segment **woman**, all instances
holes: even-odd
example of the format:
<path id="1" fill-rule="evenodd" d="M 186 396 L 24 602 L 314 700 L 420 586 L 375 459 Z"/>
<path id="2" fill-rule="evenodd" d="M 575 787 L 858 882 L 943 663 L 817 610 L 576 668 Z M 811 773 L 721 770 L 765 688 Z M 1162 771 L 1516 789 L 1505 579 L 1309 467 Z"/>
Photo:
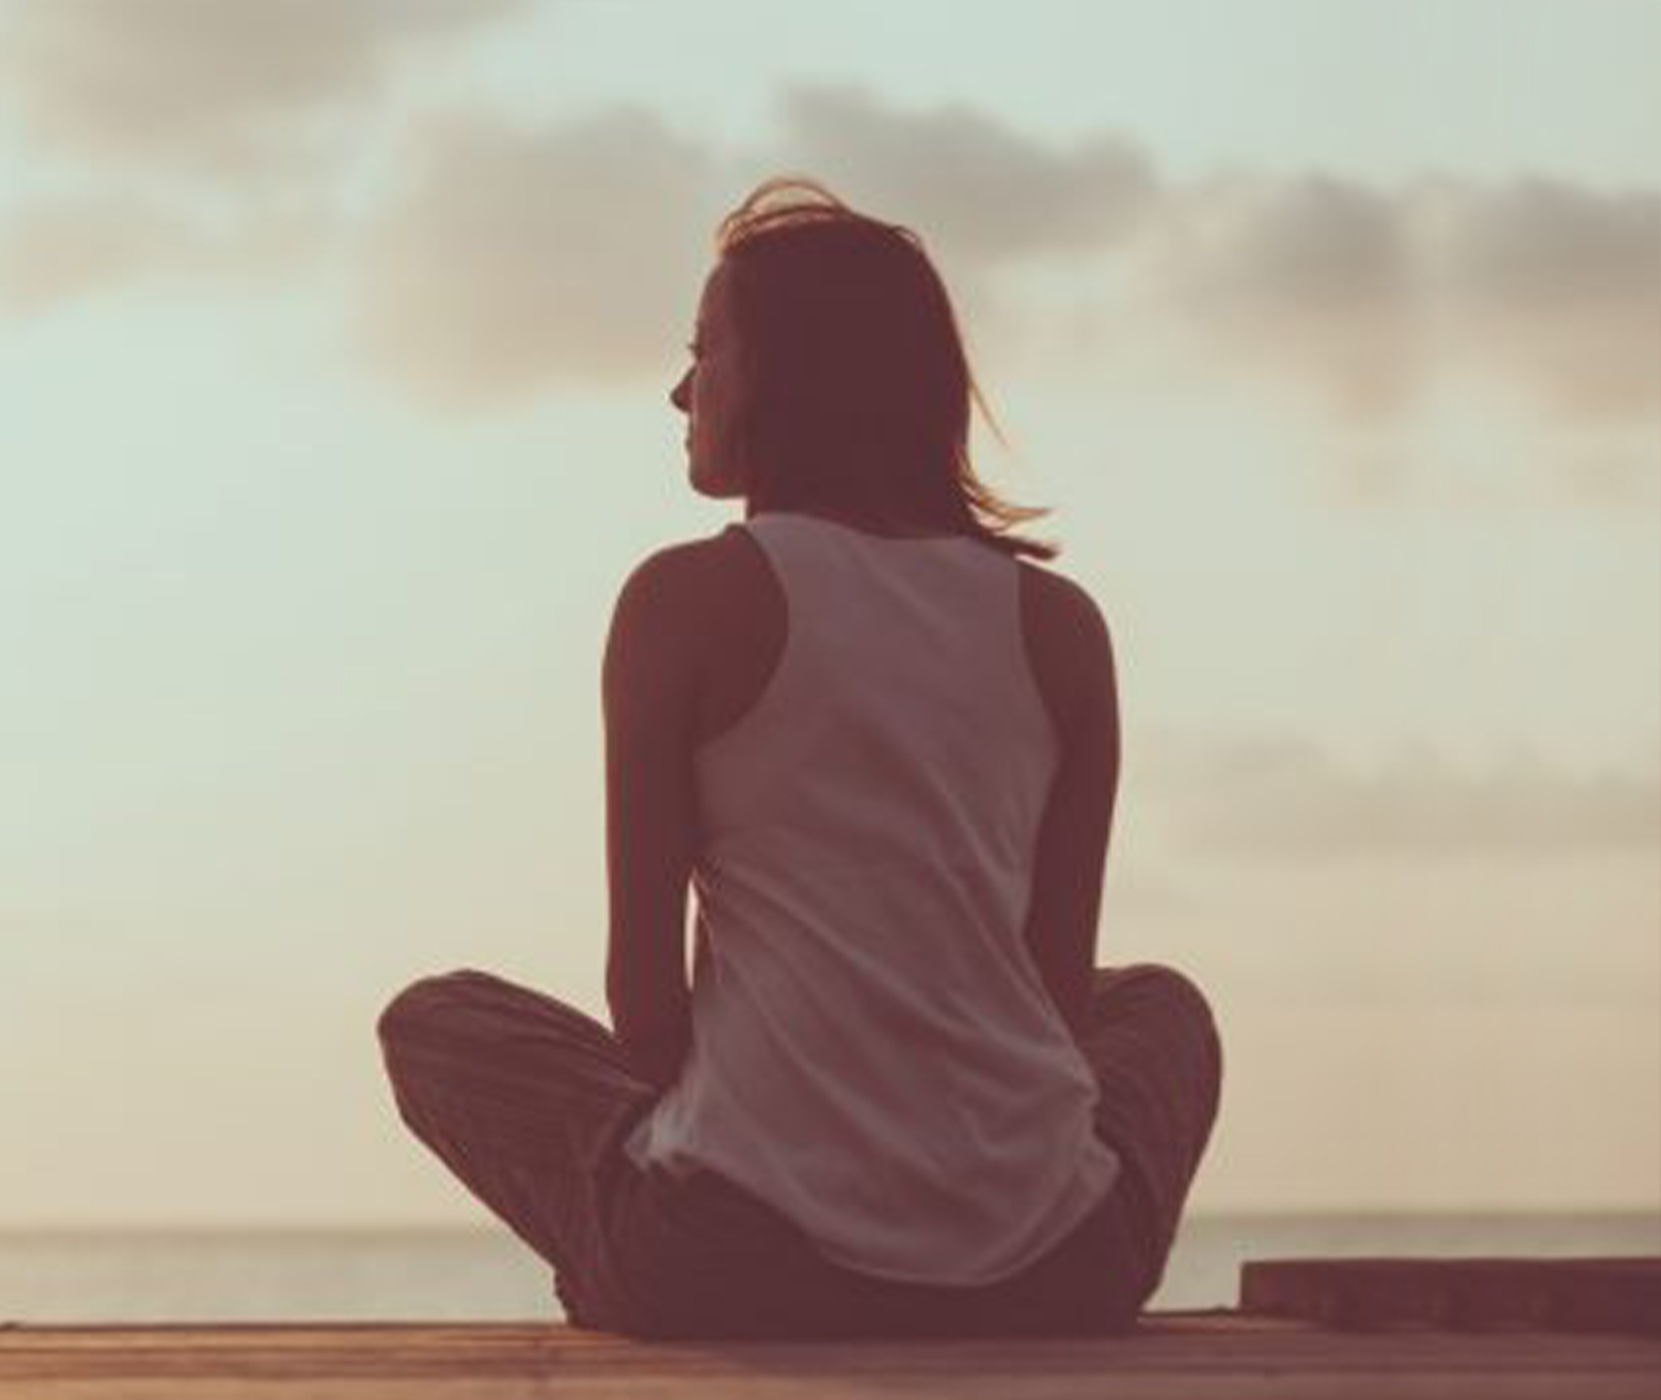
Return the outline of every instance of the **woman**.
<path id="1" fill-rule="evenodd" d="M 670 399 L 687 416 L 691 485 L 704 496 L 745 500 L 745 519 L 715 536 L 656 551 L 632 572 L 618 598 L 603 663 L 610 916 L 607 986 L 615 1032 L 558 1000 L 474 970 L 421 980 L 393 999 L 378 1029 L 401 1116 L 473 1192 L 550 1264 L 571 1322 L 645 1337 L 1110 1332 L 1127 1328 L 1157 1284 L 1216 1110 L 1221 1056 L 1207 1003 L 1187 979 L 1161 966 L 1095 969 L 1092 952 L 1120 760 L 1113 655 L 1101 613 L 1082 587 L 1020 558 L 1053 559 L 1057 548 L 1009 533 L 1035 510 L 1005 506 L 976 479 L 966 453 L 973 383 L 946 291 L 914 233 L 855 212 L 810 180 L 768 180 L 721 224 L 688 369 Z M 688 881 L 697 889 L 696 947 L 689 990 L 685 941 Z"/>

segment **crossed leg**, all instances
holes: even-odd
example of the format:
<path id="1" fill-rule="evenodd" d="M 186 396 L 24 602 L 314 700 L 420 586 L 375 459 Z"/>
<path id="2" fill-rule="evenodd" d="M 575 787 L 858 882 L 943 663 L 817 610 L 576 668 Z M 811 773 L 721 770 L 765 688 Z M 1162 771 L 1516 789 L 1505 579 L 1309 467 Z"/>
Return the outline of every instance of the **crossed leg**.
<path id="1" fill-rule="evenodd" d="M 653 1088 L 632 1072 L 612 1033 L 597 1020 L 557 999 L 482 972 L 465 970 L 417 981 L 392 1000 L 376 1026 L 401 1117 L 467 1188 L 554 1269 L 554 1288 L 572 1323 L 605 1330 L 630 1331 L 644 1314 L 612 1252 L 612 1199 L 618 1143 L 656 1098 Z M 1132 1241 L 1143 1265 L 1138 1297 L 1144 1302 L 1158 1287 L 1193 1176 L 1208 1142 L 1218 1102 L 1223 1060 L 1211 1009 L 1193 982 L 1168 967 L 1147 964 L 1096 971 L 1089 1024 L 1079 1040 L 1102 1088 L 1096 1112 L 1096 1130 L 1120 1154 L 1130 1181 L 1114 1208 L 1120 1242 Z"/>
<path id="2" fill-rule="evenodd" d="M 554 1269 L 554 1289 L 572 1322 L 612 1330 L 626 1308 L 607 1250 L 608 1174 L 595 1168 L 613 1141 L 652 1103 L 654 1090 L 632 1073 L 612 1033 L 597 1020 L 557 999 L 480 971 L 464 970 L 420 980 L 397 995 L 378 1018 L 377 1031 L 400 1116 L 466 1187 Z"/>

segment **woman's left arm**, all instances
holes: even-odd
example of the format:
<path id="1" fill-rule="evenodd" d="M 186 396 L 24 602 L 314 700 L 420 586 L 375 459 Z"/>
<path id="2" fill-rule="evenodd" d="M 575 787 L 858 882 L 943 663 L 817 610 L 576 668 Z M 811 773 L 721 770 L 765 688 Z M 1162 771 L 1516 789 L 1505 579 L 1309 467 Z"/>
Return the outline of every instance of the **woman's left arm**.
<path id="1" fill-rule="evenodd" d="M 665 1088 L 677 1078 L 691 1043 L 690 997 L 686 972 L 686 918 L 696 812 L 692 759 L 696 692 L 696 629 L 688 615 L 695 561 L 686 545 L 658 550 L 637 566 L 623 585 L 612 616 L 602 669 L 606 781 L 606 831 L 609 919 L 606 988 L 615 1034 L 643 1079 Z"/>

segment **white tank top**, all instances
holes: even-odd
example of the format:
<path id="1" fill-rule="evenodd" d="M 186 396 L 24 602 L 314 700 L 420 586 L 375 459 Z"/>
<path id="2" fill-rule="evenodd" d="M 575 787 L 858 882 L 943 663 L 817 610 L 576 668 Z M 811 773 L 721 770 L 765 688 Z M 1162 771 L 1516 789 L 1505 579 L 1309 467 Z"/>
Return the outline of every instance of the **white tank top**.
<path id="1" fill-rule="evenodd" d="M 785 594 L 789 624 L 783 656 L 754 707 L 694 755 L 699 827 L 693 874 L 697 913 L 712 956 L 692 984 L 692 1044 L 680 1077 L 631 1133 L 626 1148 L 638 1166 L 656 1163 L 673 1174 L 711 1168 L 789 1217 L 830 1261 L 874 1275 L 919 1283 L 981 1285 L 1014 1275 L 1054 1247 L 1102 1201 L 1118 1175 L 1119 1159 L 1091 1130 L 1097 1082 L 1047 992 L 1023 938 L 1039 826 L 1060 746 L 1024 654 L 1016 561 L 967 536 L 894 539 L 799 513 L 761 512 L 741 525 L 759 544 Z"/>

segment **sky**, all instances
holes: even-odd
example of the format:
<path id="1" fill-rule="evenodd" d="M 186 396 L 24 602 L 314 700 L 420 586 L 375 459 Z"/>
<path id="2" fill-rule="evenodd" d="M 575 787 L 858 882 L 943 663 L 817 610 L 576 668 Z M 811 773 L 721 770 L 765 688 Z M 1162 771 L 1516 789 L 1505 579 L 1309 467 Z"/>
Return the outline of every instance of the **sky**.
<path id="1" fill-rule="evenodd" d="M 717 532 L 743 509 L 689 491 L 674 386 L 721 215 L 767 175 L 801 172 L 920 234 L 949 284 L 1004 441 L 976 427 L 976 470 L 1011 501 L 1051 510 L 1028 528 L 1097 599 L 1115 638 L 1125 752 L 1097 960 L 1171 962 L 1207 988 L 1225 1038 L 1224 1108 L 1192 1198 L 1195 1210 L 1661 1209 L 1661 70 L 1661 6 L 1617 0 L 895 3 L 779 8 L 753 0 L 0 0 L 0 997 L 0 1227 L 478 1223 L 483 1211 L 397 1121 L 373 1036 L 379 1009 L 417 976 L 474 966 L 542 988 L 604 1019 L 605 910 L 599 659 L 612 604 L 631 567 L 661 545 Z"/>

